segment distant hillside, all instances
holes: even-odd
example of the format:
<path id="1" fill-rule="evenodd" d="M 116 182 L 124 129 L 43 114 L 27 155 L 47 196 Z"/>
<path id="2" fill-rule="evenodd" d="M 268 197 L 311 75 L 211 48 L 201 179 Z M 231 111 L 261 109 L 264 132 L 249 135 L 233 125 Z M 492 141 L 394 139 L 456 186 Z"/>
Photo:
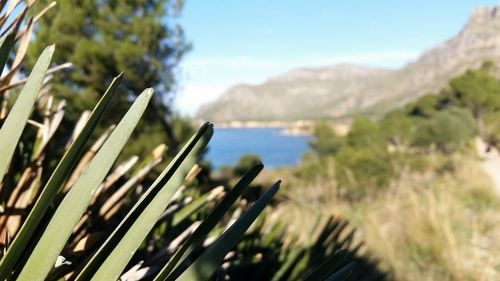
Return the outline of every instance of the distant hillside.
<path id="1" fill-rule="evenodd" d="M 319 69 L 296 69 L 278 77 L 272 78 L 260 85 L 237 85 L 225 92 L 218 100 L 202 107 L 195 116 L 217 122 L 234 121 L 258 121 L 312 119 L 325 118 L 338 118 L 361 114 L 370 115 L 378 115 L 417 98 L 422 95 L 435 91 L 444 86 L 450 78 L 458 75 L 467 69 L 479 67 L 483 62 L 489 60 L 500 66 L 500 7 L 478 8 L 472 14 L 468 22 L 459 34 L 434 48 L 427 51 L 417 60 L 398 70 L 391 70 L 344 64 Z"/>

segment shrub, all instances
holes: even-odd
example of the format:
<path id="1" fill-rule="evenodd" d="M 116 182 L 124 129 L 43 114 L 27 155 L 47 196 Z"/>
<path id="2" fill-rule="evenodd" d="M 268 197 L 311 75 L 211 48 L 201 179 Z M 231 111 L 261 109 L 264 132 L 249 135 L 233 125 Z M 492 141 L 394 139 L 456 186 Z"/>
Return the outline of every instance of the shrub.
<path id="1" fill-rule="evenodd" d="M 434 143 L 440 151 L 447 152 L 451 151 L 459 147 L 472 138 L 477 134 L 477 128 L 476 123 L 469 110 L 458 108 L 451 108 L 440 112 L 432 118 L 421 124 L 414 140 L 414 144 L 417 146 L 421 146 L 428 147 Z"/>
<path id="2" fill-rule="evenodd" d="M 333 164 L 333 157 L 326 155 L 322 157 L 313 152 L 307 152 L 302 155 L 301 159 L 300 164 L 297 169 L 298 176 L 302 179 L 307 180 L 313 180 L 317 178 L 325 178 L 329 176 L 329 169 L 332 162 Z"/>
<path id="3" fill-rule="evenodd" d="M 314 125 L 313 134 L 314 138 L 309 144 L 316 153 L 321 156 L 329 155 L 333 155 L 338 152 L 342 144 L 342 138 L 337 135 L 331 125 L 325 122 L 321 122 Z"/>
<path id="4" fill-rule="evenodd" d="M 367 118 L 362 117 L 354 120 L 352 124 L 349 132 L 346 137 L 346 144 L 351 147 L 355 148 L 372 147 L 387 147 L 387 143 L 378 124 L 375 122 Z"/>
<path id="5" fill-rule="evenodd" d="M 260 163 L 261 163 L 261 161 L 260 157 L 254 154 L 247 154 L 242 156 L 241 156 L 237 163 L 234 167 L 234 173 L 239 176 L 243 175 L 250 168 Z"/>
<path id="6" fill-rule="evenodd" d="M 389 143 L 395 146 L 406 146 L 410 144 L 413 136 L 416 132 L 416 127 L 419 121 L 421 121 L 411 117 L 402 110 L 395 110 L 385 115 L 380 121 L 380 128 L 383 134 Z"/>
<path id="7" fill-rule="evenodd" d="M 393 173 L 393 169 L 390 156 L 386 150 L 378 149 L 375 147 L 353 148 L 349 147 L 341 150 L 336 159 L 336 173 L 338 182 L 343 186 L 351 187 L 346 192 L 348 197 L 358 197 L 374 189 L 372 188 L 386 186 L 391 180 Z"/>

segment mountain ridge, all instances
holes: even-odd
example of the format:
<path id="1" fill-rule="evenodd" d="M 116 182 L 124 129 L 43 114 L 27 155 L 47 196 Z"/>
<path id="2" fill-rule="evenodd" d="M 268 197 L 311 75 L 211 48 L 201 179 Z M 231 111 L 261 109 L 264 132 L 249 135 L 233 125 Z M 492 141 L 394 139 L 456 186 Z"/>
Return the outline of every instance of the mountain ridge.
<path id="1" fill-rule="evenodd" d="M 284 74 L 271 78 L 259 85 L 251 85 L 239 84 L 229 89 L 217 100 L 200 108 L 196 115 L 197 118 L 209 119 L 215 122 L 242 121 L 291 121 L 304 119 L 345 118 L 355 115 L 378 115 L 416 99 L 423 95 L 437 91 L 446 85 L 448 80 L 462 73 L 466 70 L 479 67 L 484 61 L 491 61 L 498 65 L 500 61 L 500 6 L 493 7 L 481 7 L 474 10 L 465 25 L 457 35 L 426 51 L 415 60 L 396 70 L 350 64 L 341 64 L 319 68 L 305 68 L 292 69 Z"/>

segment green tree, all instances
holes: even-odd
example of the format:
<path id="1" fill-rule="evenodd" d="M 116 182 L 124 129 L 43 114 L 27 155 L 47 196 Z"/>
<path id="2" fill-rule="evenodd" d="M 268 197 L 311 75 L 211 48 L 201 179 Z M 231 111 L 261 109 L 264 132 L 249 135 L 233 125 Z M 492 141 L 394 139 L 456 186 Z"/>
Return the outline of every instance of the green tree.
<path id="1" fill-rule="evenodd" d="M 355 197 L 364 194 L 374 187 L 381 187 L 387 184 L 390 180 L 393 173 L 393 169 L 386 139 L 378 123 L 366 118 L 356 118 L 353 122 L 350 130 L 346 137 L 345 145 L 339 151 L 336 157 L 336 165 L 335 169 L 338 182 L 343 186 L 356 188 L 348 191 Z"/>
<path id="2" fill-rule="evenodd" d="M 486 69 L 479 69 L 481 70 L 468 71 L 462 75 L 450 81 L 450 85 L 453 92 L 453 96 L 457 105 L 469 108 L 472 112 L 475 118 L 478 119 L 480 126 L 480 130 L 482 131 L 483 114 L 487 111 L 495 111 L 500 109 L 500 84 Z"/>
<path id="3" fill-rule="evenodd" d="M 448 152 L 459 147 L 477 134 L 477 127 L 474 119 L 469 110 L 462 108 L 452 108 L 438 112 L 433 118 L 432 118 L 421 124 L 414 141 L 414 145 L 427 147 L 434 144 L 443 152 Z"/>
<path id="4" fill-rule="evenodd" d="M 362 117 L 354 120 L 352 124 L 349 132 L 346 137 L 346 141 L 347 145 L 355 148 L 368 147 L 382 147 L 386 149 L 387 145 L 386 140 L 385 140 L 378 124 L 368 118 Z"/>
<path id="5" fill-rule="evenodd" d="M 409 115 L 419 117 L 430 117 L 435 114 L 438 110 L 439 98 L 438 96 L 433 94 L 429 94 L 421 97 L 419 99 L 412 103 L 406 106 Z"/>
<path id="6" fill-rule="evenodd" d="M 57 8 L 41 19 L 35 30 L 34 41 L 29 48 L 27 58 L 27 68 L 31 69 L 37 56 L 47 44 L 54 43 L 58 46 L 52 62 L 56 64 L 71 62 L 74 69 L 56 74 L 51 84 L 53 91 L 57 97 L 69 100 L 69 114 L 66 121 L 73 125 L 82 110 L 91 108 L 102 94 L 113 77 L 121 72 L 125 72 L 125 78 L 108 115 L 109 122 L 115 124 L 134 98 L 145 88 L 154 87 L 156 92 L 154 100 L 149 106 L 144 118 L 139 126 L 140 130 L 134 134 L 136 152 L 149 149 L 159 141 L 169 143 L 173 152 L 177 149 L 170 118 L 172 94 L 175 84 L 175 68 L 189 47 L 184 37 L 182 29 L 175 23 L 175 18 L 182 9 L 182 2 L 177 0 L 84 0 L 80 1 L 60 0 Z M 50 0 L 40 0 L 34 11 L 44 7 Z M 147 135 L 150 141 L 136 139 L 141 135 Z"/>
<path id="7" fill-rule="evenodd" d="M 314 126 L 313 135 L 314 139 L 309 142 L 309 144 L 316 153 L 321 156 L 330 155 L 334 155 L 339 149 L 342 144 L 342 138 L 338 136 L 334 130 L 331 125 L 325 122 L 320 122 Z"/>
<path id="8" fill-rule="evenodd" d="M 395 110 L 385 115 L 379 122 L 382 133 L 391 144 L 397 146 L 410 144 L 412 137 L 415 132 L 415 128 L 418 121 L 407 114 L 402 110 Z"/>

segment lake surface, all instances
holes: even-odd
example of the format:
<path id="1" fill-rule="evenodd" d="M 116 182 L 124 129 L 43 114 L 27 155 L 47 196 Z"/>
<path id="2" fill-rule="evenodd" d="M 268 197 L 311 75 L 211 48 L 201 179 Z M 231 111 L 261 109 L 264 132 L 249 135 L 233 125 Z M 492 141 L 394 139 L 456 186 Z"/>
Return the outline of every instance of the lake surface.
<path id="1" fill-rule="evenodd" d="M 210 161 L 215 169 L 219 169 L 223 165 L 232 165 L 236 164 L 240 157 L 245 154 L 255 154 L 260 157 L 267 168 L 273 168 L 293 165 L 298 163 L 303 153 L 309 150 L 308 141 L 312 138 L 309 136 L 291 136 L 282 134 L 282 128 L 215 128 L 214 136 L 209 144 L 209 149 L 205 158 Z"/>

